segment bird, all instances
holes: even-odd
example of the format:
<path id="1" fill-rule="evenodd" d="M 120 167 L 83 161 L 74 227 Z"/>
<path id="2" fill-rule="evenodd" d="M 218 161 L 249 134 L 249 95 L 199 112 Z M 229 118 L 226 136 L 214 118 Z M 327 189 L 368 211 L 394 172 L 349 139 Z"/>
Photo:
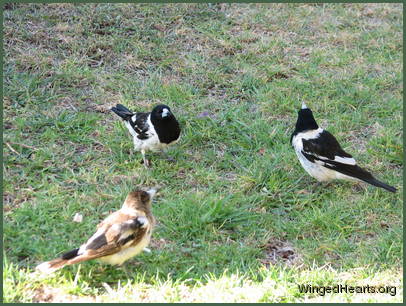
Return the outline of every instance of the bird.
<path id="1" fill-rule="evenodd" d="M 325 182 L 338 179 L 361 181 L 368 183 L 374 186 L 382 188 L 390 192 L 396 192 L 397 189 L 376 179 L 370 172 L 358 166 L 354 158 L 348 153 L 344 151 L 334 136 L 329 132 L 319 127 L 310 108 L 309 109 L 303 101 L 301 108 L 298 113 L 298 117 L 294 131 L 291 136 L 291 143 L 303 168 L 309 174 L 320 182 Z"/>
<path id="2" fill-rule="evenodd" d="M 161 104 L 154 107 L 151 112 L 132 112 L 122 104 L 118 104 L 110 109 L 112 111 L 124 120 L 125 125 L 129 131 L 133 138 L 134 146 L 134 151 L 140 151 L 143 159 L 143 163 L 146 168 L 149 166 L 149 161 L 147 160 L 145 155 L 146 151 L 151 151 L 155 152 L 163 149 L 170 145 L 175 143 L 179 140 L 181 131 L 179 123 L 167 105 Z"/>
<path id="3" fill-rule="evenodd" d="M 146 191 L 140 190 L 134 190 L 128 194 L 121 209 L 111 214 L 105 219 L 97 225 L 97 230 L 87 241 L 79 247 L 65 253 L 59 258 L 41 263 L 36 267 L 36 271 L 45 274 L 49 274 L 68 265 L 74 264 L 89 260 L 95 259 L 108 264 L 121 266 L 127 260 L 144 250 L 149 251 L 146 247 L 149 244 L 154 226 L 156 222 L 152 212 L 152 200 L 157 191 L 158 187 Z"/>

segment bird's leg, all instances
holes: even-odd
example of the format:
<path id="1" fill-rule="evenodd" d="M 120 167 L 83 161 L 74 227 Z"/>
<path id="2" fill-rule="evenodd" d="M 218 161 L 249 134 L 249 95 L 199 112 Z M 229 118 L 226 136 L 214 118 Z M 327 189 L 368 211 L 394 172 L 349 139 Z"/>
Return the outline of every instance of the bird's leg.
<path id="1" fill-rule="evenodd" d="M 134 150 L 130 150 L 129 152 L 129 156 L 131 160 L 132 160 L 135 153 L 135 152 L 139 151 L 137 149 L 136 143 L 135 145 L 135 140 L 133 144 L 134 144 Z"/>
<path id="2" fill-rule="evenodd" d="M 319 188 L 323 186 L 323 182 L 319 181 L 318 181 L 314 184 L 315 188 Z"/>
<path id="3" fill-rule="evenodd" d="M 354 184 L 353 188 L 357 191 L 365 191 L 366 185 L 365 185 L 360 182 L 358 182 Z"/>
<path id="4" fill-rule="evenodd" d="M 312 186 L 314 186 L 313 191 L 313 193 L 317 192 L 317 190 L 318 190 L 322 189 L 320 190 L 328 189 L 328 188 L 333 186 L 334 183 L 331 181 L 318 181 Z"/>
<path id="5" fill-rule="evenodd" d="M 322 189 L 323 183 L 324 182 L 318 181 L 317 182 L 313 184 L 312 189 L 312 193 L 316 193 L 321 187 Z"/>
<path id="6" fill-rule="evenodd" d="M 121 269 L 126 275 L 128 279 L 131 279 L 130 271 L 127 269 L 127 265 L 124 263 L 123 263 L 120 265 L 119 266 Z"/>
<path id="7" fill-rule="evenodd" d="M 129 278 L 130 280 L 130 272 L 127 268 L 127 265 L 124 264 L 122 267 L 122 268 L 125 273 L 128 279 Z"/>
<path id="8" fill-rule="evenodd" d="M 335 184 L 331 181 L 327 182 L 324 184 L 324 187 L 328 188 L 333 186 Z"/>
<path id="9" fill-rule="evenodd" d="M 119 266 L 129 279 L 133 279 L 132 273 L 133 274 L 134 272 L 132 271 L 127 269 L 128 265 L 135 266 L 140 264 L 139 262 L 135 261 L 134 262 L 134 258 L 131 260 L 129 260 L 125 262 L 120 265 Z M 149 252 L 151 251 L 148 248 Z M 133 264 L 130 263 L 133 262 Z M 144 250 L 145 252 L 145 249 Z"/>
<path id="10" fill-rule="evenodd" d="M 144 166 L 147 170 L 150 164 L 151 163 L 147 160 L 149 159 L 146 159 L 145 152 L 146 151 L 142 149 L 141 152 L 143 160 L 143 162 Z"/>

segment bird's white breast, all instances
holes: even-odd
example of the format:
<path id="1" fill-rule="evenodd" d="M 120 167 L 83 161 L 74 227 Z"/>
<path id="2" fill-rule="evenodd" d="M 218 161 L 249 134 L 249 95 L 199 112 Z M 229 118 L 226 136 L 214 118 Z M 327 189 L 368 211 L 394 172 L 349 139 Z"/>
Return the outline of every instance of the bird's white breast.
<path id="1" fill-rule="evenodd" d="M 149 151 L 158 151 L 167 147 L 167 144 L 163 143 L 161 143 L 153 125 L 150 119 L 150 115 L 149 114 L 147 121 L 147 123 L 149 127 L 147 132 L 145 133 L 148 135 L 148 139 L 140 139 L 139 140 L 138 135 L 129 122 L 125 122 L 125 124 L 128 129 L 133 137 L 134 147 L 135 150 L 138 151 L 142 150 Z M 135 122 L 136 118 L 136 114 L 132 118 L 133 122 Z"/>

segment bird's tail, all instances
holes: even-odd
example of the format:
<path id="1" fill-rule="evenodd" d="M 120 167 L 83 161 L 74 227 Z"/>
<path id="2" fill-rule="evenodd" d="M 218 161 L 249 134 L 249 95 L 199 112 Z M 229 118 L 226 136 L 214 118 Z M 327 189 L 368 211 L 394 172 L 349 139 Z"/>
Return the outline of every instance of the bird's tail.
<path id="1" fill-rule="evenodd" d="M 123 119 L 125 120 L 129 120 L 134 114 L 134 113 L 121 104 L 117 104 L 116 106 L 111 108 L 111 110 Z"/>
<path id="2" fill-rule="evenodd" d="M 36 268 L 36 270 L 40 272 L 45 274 L 49 274 L 54 272 L 59 269 L 64 267 L 64 266 L 81 262 L 90 258 L 86 258 L 88 257 L 78 255 L 79 248 L 72 250 L 64 254 L 59 258 L 39 264 Z"/>
<path id="3" fill-rule="evenodd" d="M 40 264 L 36 267 L 36 270 L 44 274 L 48 274 L 52 273 L 68 264 L 68 260 L 65 260 L 61 258 L 58 258 L 53 260 L 45 262 L 44 262 Z"/>
<path id="4" fill-rule="evenodd" d="M 356 165 L 345 164 L 333 161 L 329 161 L 328 163 L 333 165 L 325 165 L 325 167 L 339 172 L 348 176 L 365 182 L 370 184 L 384 189 L 394 193 L 398 190 L 396 188 L 386 184 L 374 178 L 372 174 L 366 170 Z"/>
<path id="5" fill-rule="evenodd" d="M 383 188 L 384 189 L 390 192 L 391 192 L 395 193 L 397 190 L 395 187 L 391 186 L 380 181 L 374 178 L 370 178 L 372 179 L 364 179 L 364 181 L 368 183 L 377 187 Z"/>

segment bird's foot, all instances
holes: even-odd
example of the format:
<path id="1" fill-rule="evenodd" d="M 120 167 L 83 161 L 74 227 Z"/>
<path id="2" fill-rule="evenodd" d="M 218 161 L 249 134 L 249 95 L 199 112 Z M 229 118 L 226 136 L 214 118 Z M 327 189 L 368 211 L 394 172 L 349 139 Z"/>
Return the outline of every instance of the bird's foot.
<path id="1" fill-rule="evenodd" d="M 331 187 L 333 186 L 333 183 L 331 182 L 323 182 L 325 183 L 321 182 L 320 181 L 320 185 L 324 187 L 328 187 L 326 188 Z"/>
<path id="2" fill-rule="evenodd" d="M 332 183 L 330 182 L 323 182 L 317 181 L 317 182 L 313 184 L 312 193 L 315 193 L 319 191 L 317 190 L 323 189 L 330 188 L 328 187 L 332 186 Z"/>
<path id="3" fill-rule="evenodd" d="M 354 184 L 353 187 L 356 190 L 354 191 L 360 192 L 364 192 L 366 187 L 365 186 L 365 185 L 359 182 L 359 183 Z"/>
<path id="4" fill-rule="evenodd" d="M 151 164 L 150 160 L 146 159 L 144 161 L 144 159 L 140 161 L 141 165 L 142 163 L 147 170 L 151 165 Z"/>
<path id="5" fill-rule="evenodd" d="M 322 185 L 323 187 L 323 183 L 318 181 L 317 182 L 313 184 L 313 187 L 316 189 L 321 187 Z"/>

